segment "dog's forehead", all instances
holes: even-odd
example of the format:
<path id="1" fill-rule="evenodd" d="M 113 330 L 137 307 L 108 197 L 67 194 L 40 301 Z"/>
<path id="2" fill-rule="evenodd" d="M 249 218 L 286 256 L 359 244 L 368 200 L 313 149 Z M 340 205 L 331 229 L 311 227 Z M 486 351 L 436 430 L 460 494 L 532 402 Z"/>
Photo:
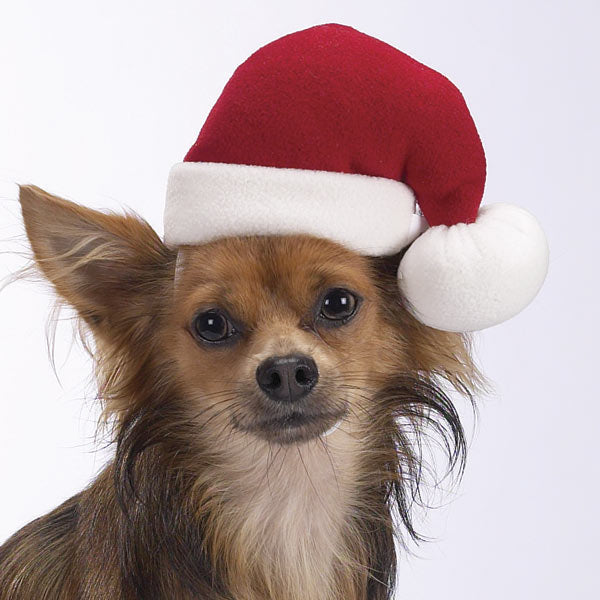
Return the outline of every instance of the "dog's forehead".
<path id="1" fill-rule="evenodd" d="M 368 263 L 365 258 L 327 239 L 296 235 L 292 236 L 266 236 L 227 238 L 197 247 L 185 247 L 180 250 L 178 285 L 183 296 L 193 296 L 196 302 L 223 302 L 237 305 L 243 304 L 248 311 L 259 303 L 282 301 L 299 309 L 306 308 L 306 304 L 320 292 L 331 286 L 347 286 L 363 292 L 370 284 Z"/>

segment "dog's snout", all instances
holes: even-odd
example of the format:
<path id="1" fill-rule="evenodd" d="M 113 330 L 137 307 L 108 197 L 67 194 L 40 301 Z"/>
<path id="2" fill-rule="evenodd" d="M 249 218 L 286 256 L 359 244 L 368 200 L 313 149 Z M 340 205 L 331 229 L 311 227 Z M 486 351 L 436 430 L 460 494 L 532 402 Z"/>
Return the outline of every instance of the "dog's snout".
<path id="1" fill-rule="evenodd" d="M 280 357 L 272 357 L 262 362 L 258 367 L 256 373 L 256 379 L 259 386 L 268 396 L 274 400 L 282 402 L 295 402 L 310 392 L 317 382 L 319 377 L 317 365 L 313 359 L 305 355 L 288 355 Z"/>

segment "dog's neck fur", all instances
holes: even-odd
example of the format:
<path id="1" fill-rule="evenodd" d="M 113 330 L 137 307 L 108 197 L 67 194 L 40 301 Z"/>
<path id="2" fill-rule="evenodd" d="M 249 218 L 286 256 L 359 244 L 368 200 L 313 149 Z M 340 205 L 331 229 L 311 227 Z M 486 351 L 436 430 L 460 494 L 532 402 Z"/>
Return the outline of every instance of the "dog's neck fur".
<path id="1" fill-rule="evenodd" d="M 185 589 L 191 600 L 199 594 L 208 600 L 381 600 L 388 598 L 387 581 L 395 566 L 391 522 L 382 525 L 390 515 L 383 496 L 378 497 L 379 514 L 374 518 L 361 514 L 361 505 L 374 506 L 373 500 L 360 497 L 360 466 L 349 462 L 356 453 L 347 452 L 352 440 L 345 432 L 337 430 L 335 443 L 316 440 L 300 446 L 271 446 L 250 443 L 242 437 L 228 446 L 236 470 L 208 461 L 200 476 L 187 488 L 191 505 L 183 512 L 168 514 L 169 498 L 150 486 L 142 494 L 150 493 L 160 505 L 160 509 L 149 508 L 136 513 L 129 527 L 125 527 L 122 546 L 127 547 L 128 560 L 121 572 L 131 572 L 138 597 L 166 597 L 175 589 Z M 139 570 L 153 553 L 162 557 L 156 561 L 169 563 L 180 579 L 165 594 L 160 583 Z M 138 545 L 144 538 L 144 529 L 156 547 L 150 548 Z M 160 474 L 149 479 L 160 486 Z M 189 597 L 178 591 L 183 599 Z"/>
<path id="2" fill-rule="evenodd" d="M 337 432 L 299 444 L 283 445 L 271 444 L 249 433 L 220 427 L 216 423 L 186 446 L 179 440 L 169 449 L 168 441 L 184 434 L 173 424 L 179 421 L 169 415 L 171 402 L 165 398 L 156 400 L 161 409 L 158 414 L 151 406 L 129 425 L 123 424 L 119 438 L 114 473 L 117 493 L 126 493 L 119 482 L 127 481 L 127 456 L 134 456 L 133 479 L 135 494 L 121 499 L 128 517 L 123 517 L 120 547 L 124 549 L 119 570 L 130 575 L 129 588 L 131 597 L 173 597 L 173 588 L 164 589 L 164 579 L 154 573 L 169 571 L 192 598 L 215 600 L 387 600 L 395 572 L 395 553 L 392 522 L 384 481 L 394 474 L 385 467 L 397 461 L 395 444 L 384 442 L 385 436 L 372 436 L 351 418 L 343 421 Z M 151 430 L 161 443 L 135 454 Z M 180 421 L 182 427 L 190 427 L 189 419 Z"/>
<path id="3" fill-rule="evenodd" d="M 206 507 L 213 505 L 215 509 L 208 512 L 206 533 L 211 557 L 217 562 L 221 557 L 233 576 L 227 579 L 235 600 L 255 600 L 259 598 L 284 598 L 288 600 L 327 600 L 350 596 L 341 596 L 339 576 L 343 565 L 347 570 L 353 558 L 345 546 L 344 531 L 351 519 L 352 506 L 356 504 L 355 465 L 353 461 L 357 453 L 348 451 L 352 441 L 344 431 L 338 431 L 328 439 L 313 440 L 302 445 L 274 446 L 243 436 L 233 441 L 228 449 L 225 465 L 216 469 L 208 468 L 204 474 L 202 503 Z"/>

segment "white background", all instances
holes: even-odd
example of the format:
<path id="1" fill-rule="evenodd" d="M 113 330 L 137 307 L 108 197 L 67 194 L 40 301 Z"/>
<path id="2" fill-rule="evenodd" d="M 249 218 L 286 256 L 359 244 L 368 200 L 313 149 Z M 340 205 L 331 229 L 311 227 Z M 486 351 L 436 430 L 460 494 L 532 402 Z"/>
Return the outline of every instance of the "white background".
<path id="1" fill-rule="evenodd" d="M 598 599 L 599 518 L 598 385 L 598 217 L 599 61 L 597 1 L 510 0 L 310 1 L 201 2 L 18 0 L 0 9 L 0 238 L 3 251 L 20 249 L 21 226 L 14 182 L 33 183 L 89 206 L 116 209 L 130 205 L 160 231 L 167 170 L 183 157 L 233 69 L 260 46 L 284 34 L 322 22 L 342 22 L 384 40 L 450 77 L 463 90 L 486 147 L 489 169 L 485 201 L 512 201 L 536 213 L 547 232 L 552 251 L 547 283 L 534 303 L 516 318 L 477 336 L 478 359 L 496 386 L 495 394 L 480 401 L 481 415 L 473 436 L 466 476 L 458 491 L 422 525 L 437 541 L 419 548 L 417 557 L 402 560 L 399 599 Z M 87 360 L 77 345 L 70 351 L 70 325 L 59 324 L 56 365 L 63 387 L 54 376 L 46 355 L 44 328 L 51 296 L 44 286 L 20 282 L 0 292 L 0 541 L 31 519 L 49 510 L 88 483 L 109 455 L 93 444 L 96 411 Z M 0 278 L 23 264 L 17 257 L 0 254 Z"/>

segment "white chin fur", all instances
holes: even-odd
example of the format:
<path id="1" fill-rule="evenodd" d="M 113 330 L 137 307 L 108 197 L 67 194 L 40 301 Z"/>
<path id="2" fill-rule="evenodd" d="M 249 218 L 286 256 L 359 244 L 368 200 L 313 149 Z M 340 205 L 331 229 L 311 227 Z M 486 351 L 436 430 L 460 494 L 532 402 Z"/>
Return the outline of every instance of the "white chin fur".
<path id="1" fill-rule="evenodd" d="M 460 332 L 477 331 L 500 323 L 514 316 L 529 304 L 537 294 L 547 274 L 549 253 L 546 238 L 537 220 L 528 211 L 509 204 L 495 204 L 482 207 L 474 223 L 431 227 L 415 240 L 402 259 L 398 270 L 399 285 L 411 311 L 418 320 L 431 327 L 442 330 Z"/>

